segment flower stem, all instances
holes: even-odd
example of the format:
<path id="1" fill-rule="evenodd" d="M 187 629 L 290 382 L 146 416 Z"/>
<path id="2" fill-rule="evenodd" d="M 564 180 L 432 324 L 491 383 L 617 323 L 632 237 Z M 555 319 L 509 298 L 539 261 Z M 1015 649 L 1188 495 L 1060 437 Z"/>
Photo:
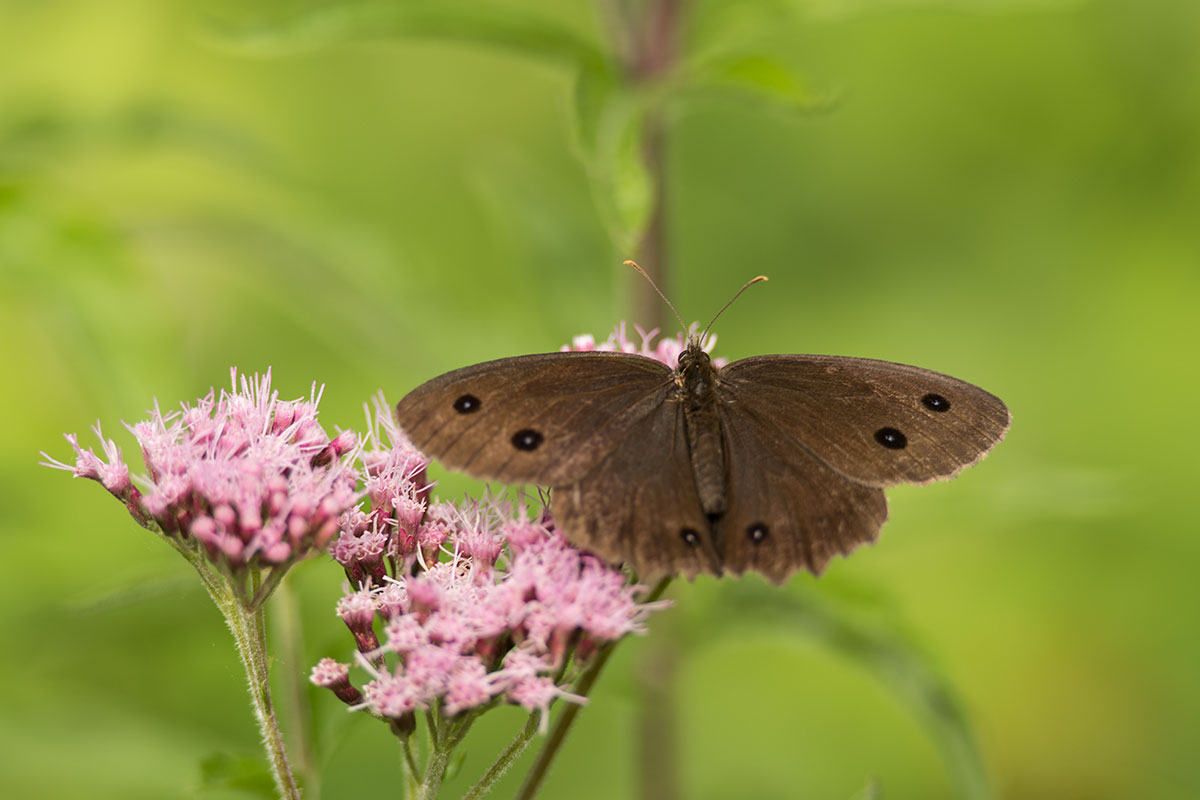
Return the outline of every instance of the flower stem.
<path id="1" fill-rule="evenodd" d="M 257 588 L 249 604 L 250 608 L 256 610 L 262 607 L 280 585 L 289 565 L 276 565 L 267 572 L 267 577 Z"/>
<path id="2" fill-rule="evenodd" d="M 424 771 L 424 778 L 418 788 L 416 796 L 417 800 L 434 800 L 439 793 L 447 768 L 453 748 L 446 740 L 445 736 L 431 736 L 431 747 Z"/>
<path id="3" fill-rule="evenodd" d="M 569 703 L 563 710 L 556 721 L 546 741 L 539 752 L 536 760 L 514 800 L 531 800 L 539 789 L 552 761 L 557 754 L 581 707 L 579 703 Z M 587 696 L 615 647 L 616 642 L 610 642 L 598 652 L 593 663 L 584 673 L 573 688 L 573 693 L 583 696 Z"/>
<path id="4" fill-rule="evenodd" d="M 468 793 L 463 796 L 463 800 L 476 800 L 489 792 L 503 775 L 523 752 L 538 729 L 542 712 L 535 710 L 530 716 L 523 728 Z"/>
<path id="5" fill-rule="evenodd" d="M 417 763 L 412 744 L 412 737 L 410 736 L 403 740 L 402 745 L 404 760 L 407 770 L 407 780 L 409 787 L 406 797 L 414 797 L 417 785 L 422 781 L 422 773 L 420 767 Z"/>
<path id="6" fill-rule="evenodd" d="M 217 578 L 199 553 L 188 559 L 201 575 L 204 585 L 223 616 L 235 640 L 246 674 L 251 700 L 268 760 L 280 797 L 286 800 L 300 800 L 301 795 L 290 767 L 270 694 L 265 628 L 265 616 L 262 607 L 252 611 L 239 601 L 238 594 L 232 587 Z M 258 578 L 256 574 L 250 581 L 257 584 Z"/>

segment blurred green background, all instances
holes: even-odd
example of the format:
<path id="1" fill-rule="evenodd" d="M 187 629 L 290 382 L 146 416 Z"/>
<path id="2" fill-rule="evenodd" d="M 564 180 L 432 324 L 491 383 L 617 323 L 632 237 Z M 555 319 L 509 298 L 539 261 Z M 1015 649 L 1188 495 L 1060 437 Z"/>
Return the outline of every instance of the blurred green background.
<path id="1" fill-rule="evenodd" d="M 37 466 L 39 449 L 66 458 L 62 434 L 102 422 L 135 464 L 136 446 L 119 425 L 227 383 L 229 369 L 272 370 L 284 397 L 325 382 L 324 424 L 362 429 L 362 403 L 381 387 L 392 400 L 435 373 L 488 358 L 555 349 L 581 331 L 604 336 L 644 295 L 620 262 L 639 253 L 654 181 L 636 159 L 648 119 L 662 129 L 666 256 L 655 264 L 685 319 L 707 318 L 751 275 L 770 275 L 721 317 L 717 354 L 733 358 L 768 352 L 829 352 L 916 363 L 973 381 L 1006 399 L 1015 421 L 1006 442 L 953 483 L 890 492 L 892 515 L 878 544 L 777 591 L 757 579 L 676 585 L 676 608 L 652 620 L 652 636 L 623 645 L 545 787 L 544 798 L 617 798 L 649 793 L 638 754 L 650 753 L 682 798 L 988 797 L 1023 799 L 1200 797 L 1200 542 L 1192 516 L 1200 327 L 1200 5 L 1190 0 L 767 0 L 683 2 L 671 74 L 632 88 L 605 71 L 622 2 L 197 3 L 0 0 L 0 320 L 3 435 L 0 794 L 7 797 L 241 797 L 200 765 L 260 755 L 230 638 L 185 562 L 131 522 L 101 488 Z M 311 693 L 324 797 L 401 796 L 398 750 L 382 726 Z M 303 654 L 279 654 L 275 676 L 352 650 L 332 610 L 343 579 L 332 563 L 312 561 L 292 574 L 306 639 Z M 522 723 L 520 712 L 502 708 L 479 723 L 446 797 L 462 792 Z M 450 477 L 442 486 L 451 497 L 470 485 Z"/>

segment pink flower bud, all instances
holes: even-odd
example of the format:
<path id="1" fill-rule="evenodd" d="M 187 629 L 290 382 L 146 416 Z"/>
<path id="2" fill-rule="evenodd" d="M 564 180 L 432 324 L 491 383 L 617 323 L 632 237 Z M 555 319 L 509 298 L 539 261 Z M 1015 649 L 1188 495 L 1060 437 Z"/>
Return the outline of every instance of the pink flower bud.
<path id="1" fill-rule="evenodd" d="M 388 582 L 376 597 L 377 607 L 378 612 L 383 615 L 385 619 L 392 620 L 408 612 L 409 606 L 408 596 L 404 583 L 398 582 Z"/>
<path id="2" fill-rule="evenodd" d="M 400 718 L 418 707 L 419 697 L 413 684 L 407 677 L 384 675 L 364 686 L 364 701 L 373 711 L 383 717 Z"/>
<path id="3" fill-rule="evenodd" d="M 348 705 L 353 705 L 362 701 L 363 697 L 362 693 L 350 684 L 348 676 L 349 672 L 349 666 L 329 658 L 324 658 L 313 668 L 310 678 L 311 682 L 318 686 L 331 689 L 338 698 Z"/>
<path id="4" fill-rule="evenodd" d="M 338 614 L 353 634 L 359 651 L 365 653 L 376 650 L 379 644 L 373 629 L 373 623 L 375 611 L 375 601 L 369 589 L 363 589 L 344 596 L 339 602 L 337 609 Z"/>

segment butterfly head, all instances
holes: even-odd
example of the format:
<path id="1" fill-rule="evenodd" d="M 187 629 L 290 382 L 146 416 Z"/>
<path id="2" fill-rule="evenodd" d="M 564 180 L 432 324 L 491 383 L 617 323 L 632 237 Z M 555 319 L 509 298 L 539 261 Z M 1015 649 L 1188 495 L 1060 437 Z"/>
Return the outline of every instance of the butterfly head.
<path id="1" fill-rule="evenodd" d="M 688 336 L 685 348 L 679 353 L 678 362 L 679 371 L 683 372 L 698 365 L 711 363 L 711 357 L 704 349 L 698 336 L 693 333 Z"/>
<path id="2" fill-rule="evenodd" d="M 688 338 L 687 347 L 679 354 L 677 373 L 677 380 L 686 396 L 695 399 L 707 397 L 711 393 L 716 381 L 716 369 L 709 354 L 702 347 L 700 337 L 693 335 Z"/>

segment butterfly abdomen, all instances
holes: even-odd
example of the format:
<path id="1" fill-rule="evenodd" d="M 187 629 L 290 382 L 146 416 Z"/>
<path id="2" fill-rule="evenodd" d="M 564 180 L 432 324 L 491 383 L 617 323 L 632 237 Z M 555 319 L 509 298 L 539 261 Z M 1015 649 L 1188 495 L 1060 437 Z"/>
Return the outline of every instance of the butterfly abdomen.
<path id="1" fill-rule="evenodd" d="M 719 418 L 713 406 L 693 411 L 685 405 L 685 417 L 692 469 L 702 509 L 711 521 L 719 519 L 726 511 L 725 456 Z"/>
<path id="2" fill-rule="evenodd" d="M 693 340 L 681 357 L 677 383 L 680 401 L 683 405 L 692 470 L 702 509 L 710 521 L 714 522 L 726 512 L 726 467 L 723 439 L 716 401 L 717 372 L 706 353 L 701 349 L 698 342 Z"/>

